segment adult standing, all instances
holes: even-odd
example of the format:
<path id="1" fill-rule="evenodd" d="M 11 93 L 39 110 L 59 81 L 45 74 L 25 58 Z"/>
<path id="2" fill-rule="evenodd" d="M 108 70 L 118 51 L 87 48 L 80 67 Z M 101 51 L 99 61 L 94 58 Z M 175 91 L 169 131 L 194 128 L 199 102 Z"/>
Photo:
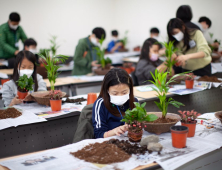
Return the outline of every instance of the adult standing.
<path id="1" fill-rule="evenodd" d="M 13 68 L 14 67 L 15 57 L 18 54 L 19 50 L 19 46 L 18 44 L 19 40 L 22 40 L 23 44 L 27 37 L 21 26 L 19 26 L 20 20 L 20 16 L 18 13 L 14 12 L 13 12 L 9 15 L 9 19 L 8 22 L 4 23 L 5 24 L 0 25 L 0 59 L 4 59 L 8 60 L 8 66 L 9 68 Z"/>
<path id="2" fill-rule="evenodd" d="M 191 7 L 188 5 L 181 5 L 177 10 L 176 14 L 176 18 L 178 18 L 182 20 L 186 26 L 186 27 L 196 29 L 200 29 L 197 25 L 192 22 L 191 21 L 193 16 Z"/>

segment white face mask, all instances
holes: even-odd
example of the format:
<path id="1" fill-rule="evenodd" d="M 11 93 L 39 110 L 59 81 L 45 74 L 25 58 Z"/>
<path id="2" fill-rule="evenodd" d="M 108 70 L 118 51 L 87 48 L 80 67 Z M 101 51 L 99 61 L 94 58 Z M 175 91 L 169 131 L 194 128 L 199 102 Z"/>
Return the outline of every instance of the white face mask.
<path id="1" fill-rule="evenodd" d="M 34 54 L 38 53 L 37 52 L 37 50 L 35 49 L 30 49 L 28 50 Z"/>
<path id="2" fill-rule="evenodd" d="M 180 42 L 182 39 L 183 41 L 184 36 L 183 32 L 179 31 L 181 32 L 176 33 L 178 34 L 172 35 L 176 40 Z"/>
<path id="3" fill-rule="evenodd" d="M 30 75 L 32 75 L 34 70 L 26 69 L 22 70 L 18 70 L 19 74 L 19 76 L 24 76 L 22 75 L 26 74 L 28 78 L 32 76 Z"/>
<path id="4" fill-rule="evenodd" d="M 14 30 L 16 30 L 18 27 L 18 25 L 15 25 L 9 24 L 9 27 Z"/>
<path id="5" fill-rule="evenodd" d="M 152 53 L 151 54 L 150 60 L 153 61 L 157 61 L 159 56 L 158 54 Z"/>
<path id="6" fill-rule="evenodd" d="M 116 37 L 112 37 L 112 40 L 116 42 L 117 40 L 118 42 L 118 38 Z"/>
<path id="7" fill-rule="evenodd" d="M 95 46 L 99 46 L 99 43 L 98 43 L 96 38 L 95 37 L 91 37 L 91 41 Z"/>
<path id="8" fill-rule="evenodd" d="M 157 40 L 158 38 L 158 36 L 153 36 L 152 38 Z"/>
<path id="9" fill-rule="evenodd" d="M 118 96 L 110 95 L 110 102 L 118 106 L 120 106 L 127 102 L 129 99 L 129 93 L 127 94 L 122 96 Z"/>

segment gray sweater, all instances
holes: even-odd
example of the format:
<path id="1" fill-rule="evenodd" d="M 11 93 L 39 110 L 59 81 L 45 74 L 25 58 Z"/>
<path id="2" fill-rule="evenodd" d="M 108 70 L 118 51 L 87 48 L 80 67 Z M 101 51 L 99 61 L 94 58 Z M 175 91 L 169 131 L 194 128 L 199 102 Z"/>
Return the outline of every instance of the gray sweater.
<path id="1" fill-rule="evenodd" d="M 17 87 L 14 81 L 12 80 L 9 81 L 3 84 L 2 91 L 2 99 L 4 103 L 4 104 L 6 107 L 10 104 L 12 100 L 17 94 Z M 38 88 L 37 92 L 38 91 L 46 91 L 47 89 L 46 84 L 43 79 L 41 75 L 37 74 Z M 33 84 L 33 88 L 34 90 L 34 86 Z"/>
<path id="2" fill-rule="evenodd" d="M 135 74 L 138 80 L 139 85 L 151 84 L 148 80 L 153 80 L 152 75 L 150 73 L 151 71 L 154 75 L 156 67 L 151 63 L 148 60 L 142 59 L 137 63 Z M 154 62 L 157 67 L 161 64 L 162 64 L 162 61 L 158 59 L 156 62 Z"/>

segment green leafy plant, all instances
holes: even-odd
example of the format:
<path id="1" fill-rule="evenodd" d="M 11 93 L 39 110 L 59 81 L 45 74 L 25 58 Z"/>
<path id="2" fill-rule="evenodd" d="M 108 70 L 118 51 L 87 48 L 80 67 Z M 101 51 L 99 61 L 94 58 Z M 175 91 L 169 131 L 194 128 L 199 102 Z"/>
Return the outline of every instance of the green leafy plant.
<path id="1" fill-rule="evenodd" d="M 112 63 L 111 59 L 107 57 L 108 58 L 104 58 L 105 53 L 105 49 L 102 49 L 102 45 L 104 41 L 104 35 L 102 35 L 102 37 L 99 41 L 100 46 L 94 47 L 94 49 L 95 49 L 97 53 L 97 58 L 98 56 L 97 61 L 98 59 L 98 64 L 102 64 L 101 65 L 103 69 L 105 68 L 107 64 L 111 64 Z"/>
<path id="2" fill-rule="evenodd" d="M 49 53 L 45 52 L 45 55 L 43 55 L 39 53 L 38 55 L 44 60 L 45 60 L 45 64 L 44 62 L 43 64 L 47 71 L 47 76 L 49 80 L 51 88 L 51 90 L 55 91 L 54 90 L 54 85 L 59 74 L 58 69 L 62 66 L 57 65 L 58 62 L 62 62 L 63 63 L 67 60 L 68 56 L 62 55 L 58 55 L 50 57 Z"/>
<path id="3" fill-rule="evenodd" d="M 211 39 L 214 43 L 218 43 L 220 45 L 221 44 L 221 40 L 215 39 L 214 41 L 213 38 L 214 34 L 209 32 L 209 35 Z M 218 49 L 218 48 L 214 46 L 209 42 L 208 43 L 209 47 L 210 47 L 212 52 L 219 50 Z"/>
<path id="4" fill-rule="evenodd" d="M 121 40 L 119 41 L 122 42 L 124 47 L 125 47 L 128 41 L 128 36 L 127 38 L 128 31 L 129 30 L 125 31 L 124 38 Z"/>
<path id="5" fill-rule="evenodd" d="M 144 103 L 140 105 L 139 103 L 135 102 L 134 101 L 134 105 L 137 106 L 131 110 L 129 109 L 125 112 L 125 116 L 124 117 L 121 121 L 126 123 L 127 124 L 131 126 L 128 128 L 134 129 L 138 131 L 140 131 L 143 127 L 143 122 L 148 122 L 155 121 L 158 117 L 156 115 L 152 114 L 147 114 L 146 109 L 144 108 L 146 104 L 144 101 Z"/>
<path id="6" fill-rule="evenodd" d="M 151 88 L 157 92 L 157 97 L 159 98 L 159 102 L 154 101 L 157 106 L 162 112 L 162 118 L 165 118 L 167 114 L 168 107 L 170 104 L 178 108 L 180 108 L 180 106 L 184 106 L 183 104 L 177 101 L 176 101 L 172 98 L 167 99 L 167 94 L 169 90 L 169 84 L 175 81 L 174 80 L 174 79 L 179 76 L 184 75 L 184 73 L 179 74 L 175 75 L 167 82 L 167 76 L 168 72 L 159 72 L 156 68 L 154 76 L 152 72 L 150 72 L 152 76 L 154 81 L 150 80 L 149 81 L 156 86 Z"/>
<path id="7" fill-rule="evenodd" d="M 188 73 L 187 75 L 186 73 L 186 78 L 184 79 L 189 80 L 194 80 L 194 79 L 196 76 L 192 73 Z"/>
<path id="8" fill-rule="evenodd" d="M 33 87 L 32 87 L 34 83 L 33 79 L 31 76 L 29 79 L 25 73 L 24 75 L 19 77 L 18 81 L 16 81 L 18 86 L 18 90 L 21 92 L 27 92 L 33 90 Z"/>
<path id="9" fill-rule="evenodd" d="M 57 36 L 51 36 L 51 39 L 49 40 L 51 44 L 50 47 L 50 51 L 52 52 L 52 56 L 56 56 L 57 50 L 60 46 L 57 44 L 56 39 L 57 41 Z"/>
<path id="10" fill-rule="evenodd" d="M 172 55 L 178 51 L 178 49 L 174 47 L 174 41 L 170 41 L 168 44 L 167 42 L 161 43 L 165 48 L 166 50 L 165 49 L 165 54 L 167 58 L 165 62 L 166 62 L 167 70 L 169 72 L 169 76 L 172 76 L 172 71 L 173 65 L 177 63 L 177 62 L 176 60 L 172 60 Z"/>

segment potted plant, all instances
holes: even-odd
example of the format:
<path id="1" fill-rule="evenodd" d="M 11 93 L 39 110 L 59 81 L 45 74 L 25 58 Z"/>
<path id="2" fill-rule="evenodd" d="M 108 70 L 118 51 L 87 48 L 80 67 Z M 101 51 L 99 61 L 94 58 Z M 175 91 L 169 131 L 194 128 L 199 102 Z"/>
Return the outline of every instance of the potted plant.
<path id="1" fill-rule="evenodd" d="M 194 78 L 197 77 L 192 73 L 188 73 L 185 79 L 186 89 L 193 89 L 194 82 Z"/>
<path id="2" fill-rule="evenodd" d="M 104 57 L 105 51 L 105 49 L 102 49 L 102 45 L 104 40 L 103 35 L 102 37 L 99 41 L 99 45 L 100 44 L 98 47 L 94 47 L 95 51 L 96 49 L 97 55 L 98 64 L 101 64 L 101 68 L 98 68 L 94 70 L 95 73 L 99 75 L 105 75 L 110 69 L 112 63 L 111 59 L 107 57 L 107 58 Z"/>
<path id="3" fill-rule="evenodd" d="M 130 141 L 133 142 L 138 142 L 140 141 L 142 137 L 144 124 L 143 123 L 144 121 L 149 122 L 155 121 L 158 117 L 156 115 L 152 114 L 147 114 L 146 109 L 144 108 L 146 104 L 144 101 L 144 103 L 140 105 L 139 103 L 135 102 L 134 101 L 134 105 L 137 106 L 131 110 L 129 108 L 125 113 L 125 114 L 124 118 L 120 121 L 124 122 L 129 125 L 128 132 L 128 136 Z"/>
<path id="4" fill-rule="evenodd" d="M 61 91 L 59 90 L 51 90 L 49 94 L 50 98 L 50 104 L 52 111 L 60 111 L 61 109 L 62 101 L 61 97 L 62 99 L 63 95 Z"/>
<path id="5" fill-rule="evenodd" d="M 196 125 L 197 121 L 196 120 L 197 116 L 200 116 L 201 114 L 194 111 L 195 110 L 189 111 L 183 111 L 179 110 L 178 112 L 180 113 L 181 118 L 181 122 L 182 126 L 184 126 L 188 127 L 189 131 L 188 129 L 188 137 L 193 137 L 195 134 Z"/>
<path id="6" fill-rule="evenodd" d="M 186 147 L 187 136 L 188 132 L 188 127 L 184 126 L 173 126 L 171 127 L 171 131 L 172 143 L 173 147 L 179 148 L 183 148 Z"/>
<path id="7" fill-rule="evenodd" d="M 167 115 L 168 106 L 171 105 L 172 105 L 178 108 L 181 106 L 185 106 L 183 104 L 177 101 L 176 101 L 172 98 L 171 97 L 167 99 L 167 94 L 169 90 L 169 84 L 173 82 L 176 77 L 183 75 L 184 74 L 180 74 L 174 75 L 167 83 L 167 76 L 168 72 L 159 72 L 156 68 L 155 72 L 155 75 L 152 74 L 152 72 L 150 72 L 153 78 L 153 82 L 152 80 L 148 80 L 156 87 L 152 87 L 152 88 L 157 94 L 158 99 L 159 97 L 159 102 L 155 101 L 154 101 L 158 108 L 160 109 L 161 113 L 155 113 L 155 114 L 160 117 L 153 123 L 146 123 L 147 127 L 147 128 L 144 129 L 149 132 L 159 134 L 170 131 L 170 127 L 176 124 L 180 119 L 180 117 L 176 114 L 168 114 L 168 118 Z"/>
<path id="8" fill-rule="evenodd" d="M 33 78 L 31 77 L 27 78 L 29 77 L 25 74 L 24 75 L 19 77 L 18 81 L 16 81 L 17 85 L 18 85 L 17 94 L 19 99 L 24 99 L 27 95 L 29 91 L 33 90 L 33 86 L 34 82 L 33 83 Z"/>
<path id="9" fill-rule="evenodd" d="M 58 70 L 61 66 L 57 65 L 58 62 L 62 62 L 61 63 L 65 62 L 65 61 L 68 57 L 69 56 L 59 55 L 58 55 L 50 57 L 49 53 L 45 52 L 45 55 L 39 54 L 39 56 L 45 60 L 45 64 L 44 62 L 43 64 L 45 67 L 47 71 L 47 76 L 50 83 L 51 91 L 49 96 L 49 93 L 46 94 L 45 97 L 48 96 L 46 97 L 50 98 L 50 95 L 57 96 L 58 94 L 56 93 L 54 85 L 56 81 L 56 77 L 57 78 L 59 73 Z M 63 94 L 62 98 L 65 94 L 65 93 L 61 93 Z M 33 97 L 35 97 L 34 94 Z M 48 104 L 49 103 L 45 104 L 48 105 Z M 43 95 L 45 94 L 40 94 Z"/>

